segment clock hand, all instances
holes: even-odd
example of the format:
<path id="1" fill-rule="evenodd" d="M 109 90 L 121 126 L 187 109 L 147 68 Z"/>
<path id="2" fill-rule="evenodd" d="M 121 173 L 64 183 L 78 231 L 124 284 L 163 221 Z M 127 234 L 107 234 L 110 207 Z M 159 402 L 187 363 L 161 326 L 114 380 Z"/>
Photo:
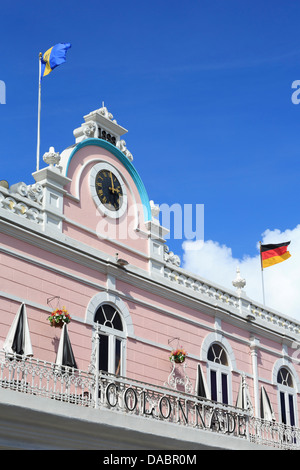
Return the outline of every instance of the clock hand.
<path id="1" fill-rule="evenodd" d="M 110 172 L 111 181 L 112 187 L 109 188 L 114 194 L 115 190 L 113 182 L 112 173 Z"/>
<path id="2" fill-rule="evenodd" d="M 111 186 L 113 187 L 109 188 L 112 192 L 113 193 L 118 192 L 116 188 L 115 190 L 113 179 L 112 174 L 110 171 Z"/>

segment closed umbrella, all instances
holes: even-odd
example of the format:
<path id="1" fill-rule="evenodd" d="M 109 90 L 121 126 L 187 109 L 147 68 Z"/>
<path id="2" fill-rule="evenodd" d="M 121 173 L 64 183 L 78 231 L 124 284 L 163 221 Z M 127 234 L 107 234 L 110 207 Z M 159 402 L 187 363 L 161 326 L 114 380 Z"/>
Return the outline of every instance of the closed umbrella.
<path id="1" fill-rule="evenodd" d="M 61 366 L 67 366 L 73 368 L 77 368 L 77 366 L 73 352 L 71 344 L 69 337 L 66 323 L 64 323 L 57 353 L 56 361 L 56 365 Z"/>
<path id="2" fill-rule="evenodd" d="M 236 406 L 243 409 L 251 412 L 251 415 L 253 415 L 253 407 L 250 396 L 249 392 L 248 385 L 246 382 L 246 379 L 244 373 L 241 378 L 241 380 L 238 394 L 236 402 Z"/>
<path id="3" fill-rule="evenodd" d="M 270 400 L 264 387 L 262 385 L 261 392 L 261 418 L 265 419 L 270 421 L 275 420 L 275 415 Z"/>
<path id="4" fill-rule="evenodd" d="M 3 347 L 4 351 L 7 353 L 28 356 L 26 357 L 33 356 L 33 353 L 28 324 L 26 308 L 26 304 L 22 303 L 14 319 L 5 341 Z"/>
<path id="5" fill-rule="evenodd" d="M 195 391 L 197 396 L 200 398 L 205 398 L 209 399 L 210 397 L 210 395 L 208 387 L 206 382 L 204 376 L 202 369 L 201 364 L 198 364 L 197 371 L 197 375 Z"/>

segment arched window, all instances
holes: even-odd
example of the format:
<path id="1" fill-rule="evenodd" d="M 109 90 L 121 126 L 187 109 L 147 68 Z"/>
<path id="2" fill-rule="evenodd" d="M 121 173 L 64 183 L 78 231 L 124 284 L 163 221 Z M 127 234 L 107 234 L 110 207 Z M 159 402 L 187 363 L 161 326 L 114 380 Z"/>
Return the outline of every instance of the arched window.
<path id="1" fill-rule="evenodd" d="M 94 322 L 101 325 L 100 336 L 99 359 L 99 370 L 111 373 L 117 375 L 124 375 L 124 364 L 125 336 L 121 314 L 119 312 L 113 305 L 105 303 L 99 306 L 94 317 Z"/>
<path id="2" fill-rule="evenodd" d="M 285 367 L 281 367 L 277 374 L 277 383 L 279 395 L 280 410 L 281 422 L 288 425 L 295 426 L 295 391 L 293 382 L 293 378 L 289 370 Z"/>
<path id="3" fill-rule="evenodd" d="M 221 402 L 225 404 L 229 404 L 229 395 L 228 391 L 229 387 L 229 369 L 228 358 L 226 352 L 222 346 L 217 343 L 213 343 L 208 350 L 207 357 L 209 369 L 209 374 L 211 394 L 211 399 L 215 401 Z"/>

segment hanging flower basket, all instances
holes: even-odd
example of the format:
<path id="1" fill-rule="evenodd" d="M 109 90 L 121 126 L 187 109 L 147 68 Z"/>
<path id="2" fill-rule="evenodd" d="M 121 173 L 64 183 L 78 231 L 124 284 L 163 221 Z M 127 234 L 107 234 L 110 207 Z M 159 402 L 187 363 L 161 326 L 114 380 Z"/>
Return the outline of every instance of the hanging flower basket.
<path id="1" fill-rule="evenodd" d="M 176 363 L 184 363 L 185 360 L 187 355 L 187 352 L 186 352 L 181 348 L 174 350 L 171 353 L 170 358 L 169 356 L 170 361 L 172 361 Z"/>
<path id="2" fill-rule="evenodd" d="M 67 310 L 64 307 L 61 309 L 58 308 L 52 312 L 48 319 L 50 323 L 51 327 L 62 328 L 65 322 L 67 324 L 71 322 L 71 318 Z"/>

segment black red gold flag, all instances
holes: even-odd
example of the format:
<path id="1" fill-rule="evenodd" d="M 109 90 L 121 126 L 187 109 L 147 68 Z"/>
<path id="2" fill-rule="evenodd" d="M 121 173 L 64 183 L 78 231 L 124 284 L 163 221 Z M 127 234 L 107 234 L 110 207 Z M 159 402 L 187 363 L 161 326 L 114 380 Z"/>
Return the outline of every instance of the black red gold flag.
<path id="1" fill-rule="evenodd" d="M 261 257 L 261 262 L 262 268 L 265 268 L 281 262 L 291 257 L 291 254 L 286 250 L 291 241 L 283 243 L 277 244 L 269 244 L 263 245 L 262 243 L 260 247 Z"/>

